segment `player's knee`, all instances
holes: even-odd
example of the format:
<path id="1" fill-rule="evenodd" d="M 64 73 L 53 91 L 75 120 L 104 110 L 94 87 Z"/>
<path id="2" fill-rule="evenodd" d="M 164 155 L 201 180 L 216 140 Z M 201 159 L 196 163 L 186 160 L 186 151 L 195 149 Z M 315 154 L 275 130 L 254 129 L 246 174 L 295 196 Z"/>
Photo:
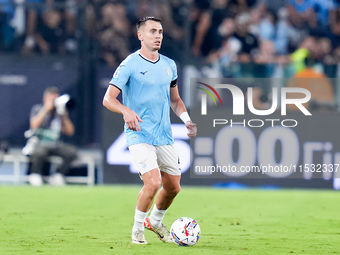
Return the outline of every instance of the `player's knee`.
<path id="1" fill-rule="evenodd" d="M 157 181 L 153 181 L 155 182 L 151 182 L 144 185 L 144 186 L 150 193 L 155 194 L 157 193 L 161 186 L 161 182 L 159 180 L 159 182 Z"/>
<path id="2" fill-rule="evenodd" d="M 181 187 L 178 183 L 178 185 L 173 186 L 169 188 L 166 189 L 168 190 L 166 190 L 169 196 L 170 195 L 172 197 L 174 197 L 180 192 L 181 188 Z"/>
<path id="3" fill-rule="evenodd" d="M 181 188 L 182 187 L 178 184 L 175 189 L 174 192 L 176 195 L 180 192 Z"/>

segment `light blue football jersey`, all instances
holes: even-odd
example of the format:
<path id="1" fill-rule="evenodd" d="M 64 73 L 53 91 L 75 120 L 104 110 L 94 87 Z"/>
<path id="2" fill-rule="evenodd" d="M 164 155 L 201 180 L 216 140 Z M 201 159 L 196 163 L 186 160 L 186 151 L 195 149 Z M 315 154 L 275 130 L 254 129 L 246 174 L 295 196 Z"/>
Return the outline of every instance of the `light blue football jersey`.
<path id="1" fill-rule="evenodd" d="M 170 118 L 170 84 L 174 84 L 177 79 L 177 70 L 175 62 L 171 59 L 163 55 L 159 54 L 159 58 L 157 62 L 152 62 L 146 59 L 137 51 L 128 56 L 120 65 L 116 70 L 109 84 L 119 88 L 122 92 L 123 100 L 123 104 L 128 107 L 139 115 L 143 122 L 140 122 L 141 131 L 131 131 L 125 123 L 124 129 L 128 146 L 135 144 L 144 143 L 155 145 L 164 145 L 173 144 L 174 140 L 172 134 Z"/>

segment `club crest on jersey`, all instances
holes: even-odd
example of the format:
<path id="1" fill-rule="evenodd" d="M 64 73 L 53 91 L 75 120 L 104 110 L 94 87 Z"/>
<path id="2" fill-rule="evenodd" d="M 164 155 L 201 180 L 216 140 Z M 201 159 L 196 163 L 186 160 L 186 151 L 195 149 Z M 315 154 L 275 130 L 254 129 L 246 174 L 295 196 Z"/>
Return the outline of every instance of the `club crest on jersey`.
<path id="1" fill-rule="evenodd" d="M 167 72 L 168 76 L 171 76 L 171 69 L 169 68 L 164 68 Z"/>
<path id="2" fill-rule="evenodd" d="M 114 74 L 113 76 L 114 78 L 118 78 L 118 76 L 120 72 L 118 69 L 117 69 Z"/>

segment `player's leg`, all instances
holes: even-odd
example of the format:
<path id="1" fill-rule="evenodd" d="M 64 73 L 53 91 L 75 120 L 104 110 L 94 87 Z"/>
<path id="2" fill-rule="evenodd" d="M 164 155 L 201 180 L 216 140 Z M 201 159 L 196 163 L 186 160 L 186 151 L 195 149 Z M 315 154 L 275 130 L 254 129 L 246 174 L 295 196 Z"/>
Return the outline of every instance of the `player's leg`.
<path id="1" fill-rule="evenodd" d="M 137 205 L 135 211 L 134 220 L 134 224 L 132 230 L 132 243 L 141 244 L 145 244 L 147 243 L 145 239 L 144 232 L 144 222 L 149 212 L 149 210 L 153 202 L 155 196 L 160 187 L 161 183 L 161 179 L 159 169 L 152 169 L 141 176 L 144 184 L 143 187 L 139 193 L 137 200 Z"/>
<path id="2" fill-rule="evenodd" d="M 144 236 L 144 222 L 146 218 L 155 196 L 160 187 L 161 183 L 161 177 L 157 162 L 156 152 L 153 146 L 146 144 L 138 144 L 129 147 L 130 152 L 133 160 L 138 169 L 140 175 L 143 182 L 143 187 L 139 193 L 137 200 L 137 205 L 135 210 L 134 223 L 132 230 L 132 243 L 143 244 L 147 243 Z"/>
<path id="3" fill-rule="evenodd" d="M 174 199 L 180 191 L 181 187 L 180 186 L 180 182 L 181 176 L 179 175 L 172 175 L 162 171 L 161 173 L 162 179 L 162 187 L 157 196 L 155 206 L 160 210 L 167 210 L 170 206 L 172 203 Z"/>
<path id="4" fill-rule="evenodd" d="M 177 154 L 173 145 L 168 145 L 166 146 L 159 146 L 162 148 L 158 148 L 158 161 L 161 169 L 162 183 L 162 187 L 157 196 L 156 202 L 150 215 L 146 220 L 144 224 L 147 229 L 151 230 L 157 234 L 162 241 L 167 242 L 172 242 L 172 238 L 166 228 L 162 222 L 166 212 L 169 207 L 180 190 L 180 184 L 181 172 L 179 167 L 179 163 Z"/>
<path id="5" fill-rule="evenodd" d="M 166 211 L 172 203 L 177 194 L 180 192 L 180 186 L 181 172 L 180 168 L 178 155 L 175 149 L 174 145 L 166 145 L 164 146 L 158 146 L 157 149 L 158 163 L 161 170 L 162 182 L 162 187 L 157 196 L 155 205 L 153 210 L 150 215 L 151 223 L 157 225 L 162 222 L 155 222 L 154 219 L 156 220 L 157 216 L 163 211 Z"/>
<path id="6" fill-rule="evenodd" d="M 181 176 L 176 176 L 163 172 L 161 172 L 162 176 L 162 187 L 158 194 L 157 195 L 156 202 L 150 215 L 149 220 L 150 224 L 155 227 L 161 227 L 163 219 L 168 208 L 169 208 L 177 194 L 179 193 L 180 189 L 180 180 Z"/>
<path id="7" fill-rule="evenodd" d="M 141 176 L 144 185 L 140 192 L 139 192 L 137 200 L 137 209 L 142 211 L 147 212 L 149 211 L 154 199 L 154 198 L 158 191 L 161 185 L 161 178 L 159 169 L 152 169 Z"/>
<path id="8" fill-rule="evenodd" d="M 162 173 L 162 187 L 157 196 L 155 205 L 154 206 L 149 217 L 145 219 L 144 225 L 146 228 L 152 231 L 157 234 L 160 240 L 167 243 L 174 242 L 169 232 L 166 227 L 162 222 L 166 212 L 169 207 L 180 190 L 180 176 L 176 176 L 163 172 Z"/>

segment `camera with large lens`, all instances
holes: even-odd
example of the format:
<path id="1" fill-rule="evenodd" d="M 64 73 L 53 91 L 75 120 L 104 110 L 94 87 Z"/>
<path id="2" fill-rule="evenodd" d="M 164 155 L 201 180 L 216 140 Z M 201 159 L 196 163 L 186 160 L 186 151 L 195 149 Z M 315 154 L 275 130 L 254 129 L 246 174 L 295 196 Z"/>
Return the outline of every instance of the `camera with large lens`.
<path id="1" fill-rule="evenodd" d="M 68 94 L 64 94 L 55 99 L 54 103 L 56 110 L 57 113 L 61 115 L 63 115 L 65 113 L 66 109 L 70 109 L 73 108 L 74 104 L 74 100 Z"/>

